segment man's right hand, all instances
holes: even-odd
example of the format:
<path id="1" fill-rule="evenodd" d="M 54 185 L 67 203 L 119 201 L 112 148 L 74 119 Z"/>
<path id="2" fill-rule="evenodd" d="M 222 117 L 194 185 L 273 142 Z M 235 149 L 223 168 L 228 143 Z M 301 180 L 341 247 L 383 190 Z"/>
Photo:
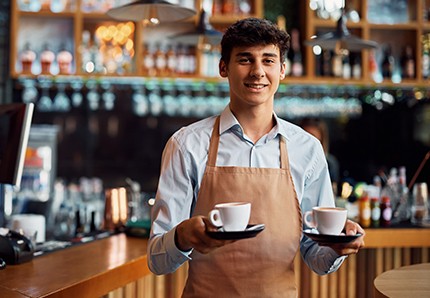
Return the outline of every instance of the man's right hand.
<path id="1" fill-rule="evenodd" d="M 182 251 L 188 251 L 194 249 L 203 254 L 207 254 L 215 249 L 234 242 L 238 240 L 220 240 L 211 238 L 205 231 L 214 231 L 217 229 L 210 222 L 207 217 L 201 216 L 196 216 L 182 222 L 176 227 L 175 236 L 175 243 L 178 249 Z"/>

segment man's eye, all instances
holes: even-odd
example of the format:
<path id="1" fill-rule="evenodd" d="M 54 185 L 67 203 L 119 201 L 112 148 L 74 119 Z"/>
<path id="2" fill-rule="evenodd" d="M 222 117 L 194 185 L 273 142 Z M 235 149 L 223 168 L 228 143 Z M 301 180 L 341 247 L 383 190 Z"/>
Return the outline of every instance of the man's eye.
<path id="1" fill-rule="evenodd" d="M 240 60 L 239 58 L 239 63 L 248 63 L 250 60 L 247 58 L 241 58 Z"/>
<path id="2" fill-rule="evenodd" d="M 275 63 L 275 60 L 271 59 L 266 59 L 265 62 L 267 64 L 271 64 Z"/>

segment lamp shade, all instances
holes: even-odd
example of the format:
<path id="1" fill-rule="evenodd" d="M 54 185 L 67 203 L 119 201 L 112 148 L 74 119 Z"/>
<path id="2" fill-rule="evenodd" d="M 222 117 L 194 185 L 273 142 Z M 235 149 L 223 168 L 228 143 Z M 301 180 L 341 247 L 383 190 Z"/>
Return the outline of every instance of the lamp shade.
<path id="1" fill-rule="evenodd" d="M 310 40 L 305 41 L 305 44 L 310 46 L 319 45 L 324 49 L 333 50 L 340 48 L 346 49 L 350 51 L 359 51 L 363 49 L 377 48 L 379 43 L 372 41 L 368 40 L 364 40 L 360 38 L 350 34 L 350 33 L 346 26 L 346 16 L 342 15 L 339 19 L 337 23 L 336 31 L 323 34 L 317 37 Z"/>
<path id="2" fill-rule="evenodd" d="M 199 43 L 199 41 L 203 38 L 204 42 L 209 44 L 216 45 L 220 43 L 223 35 L 223 33 L 215 29 L 210 25 L 208 15 L 203 9 L 200 14 L 199 20 L 198 24 L 193 31 L 178 34 L 171 37 L 171 39 L 179 41 L 183 44 L 191 45 L 195 45 Z"/>
<path id="3" fill-rule="evenodd" d="M 140 21 L 149 20 L 155 17 L 160 22 L 174 22 L 194 16 L 197 12 L 195 10 L 165 1 L 159 0 L 141 0 L 113 8 L 107 11 L 107 15 L 115 19 L 125 21 Z"/>

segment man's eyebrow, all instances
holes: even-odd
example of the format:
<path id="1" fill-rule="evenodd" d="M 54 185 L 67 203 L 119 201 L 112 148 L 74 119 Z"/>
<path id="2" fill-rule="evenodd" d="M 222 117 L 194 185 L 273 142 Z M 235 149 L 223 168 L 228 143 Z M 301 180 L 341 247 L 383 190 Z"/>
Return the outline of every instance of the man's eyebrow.
<path id="1" fill-rule="evenodd" d="M 238 57 L 249 57 L 253 56 L 251 52 L 240 52 L 235 55 Z M 277 57 L 279 56 L 275 53 L 263 53 L 263 56 L 266 57 Z"/>

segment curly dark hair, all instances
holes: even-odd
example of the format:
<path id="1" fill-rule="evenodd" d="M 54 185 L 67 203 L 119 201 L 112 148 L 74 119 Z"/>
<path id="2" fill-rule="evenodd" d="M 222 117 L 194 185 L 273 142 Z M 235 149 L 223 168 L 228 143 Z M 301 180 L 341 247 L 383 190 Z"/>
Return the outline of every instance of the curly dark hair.
<path id="1" fill-rule="evenodd" d="M 268 20 L 256 18 L 246 18 L 241 20 L 240 20 L 230 26 L 226 31 L 221 42 L 221 58 L 227 65 L 229 62 L 231 53 L 234 47 L 244 46 L 265 45 L 275 44 L 279 48 L 281 61 L 283 61 L 290 47 L 290 37 L 287 32 L 278 28 L 275 24 Z"/>

